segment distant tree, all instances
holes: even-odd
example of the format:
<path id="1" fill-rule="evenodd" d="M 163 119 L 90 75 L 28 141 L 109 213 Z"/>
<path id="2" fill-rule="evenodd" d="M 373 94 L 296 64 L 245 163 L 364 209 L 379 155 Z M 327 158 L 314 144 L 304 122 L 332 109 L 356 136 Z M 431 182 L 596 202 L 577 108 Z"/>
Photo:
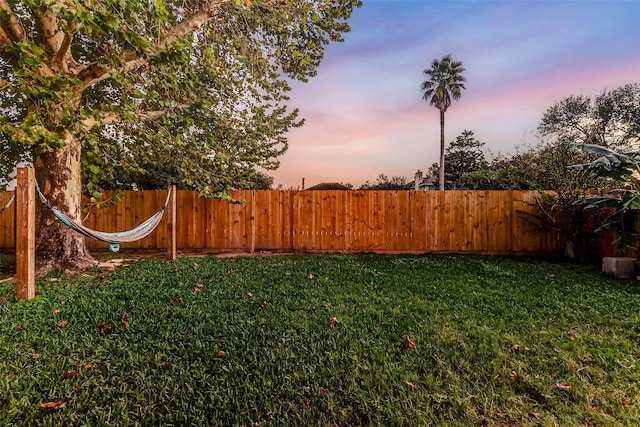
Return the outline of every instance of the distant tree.
<path id="1" fill-rule="evenodd" d="M 460 98 L 462 89 L 465 89 L 464 83 L 466 80 L 462 74 L 465 70 L 462 65 L 462 62 L 452 60 L 451 55 L 447 55 L 440 60 L 434 59 L 431 64 L 431 68 L 423 70 L 423 74 L 428 78 L 421 84 L 422 96 L 423 99 L 435 107 L 440 110 L 440 153 L 439 188 L 444 190 L 445 186 L 445 138 L 444 134 L 445 118 L 445 113 L 452 104 L 452 100 L 456 100 Z"/>
<path id="2" fill-rule="evenodd" d="M 106 190 L 129 190 L 133 189 L 144 190 L 150 190 L 165 189 L 170 185 L 175 185 L 179 189 L 186 189 L 191 190 L 196 188 L 186 182 L 181 170 L 173 164 L 141 163 L 138 168 L 132 169 L 125 169 L 116 172 L 111 176 L 100 181 L 99 182 L 100 187 Z"/>
<path id="3" fill-rule="evenodd" d="M 414 181 L 409 182 L 406 177 L 394 176 L 389 178 L 384 174 L 379 174 L 377 179 L 374 182 L 366 181 L 365 184 L 361 185 L 359 189 L 364 190 L 409 190 L 414 188 Z"/>
<path id="4" fill-rule="evenodd" d="M 496 175 L 494 171 L 489 169 L 478 169 L 472 171 L 463 173 L 457 180 L 457 188 L 472 190 L 489 190 L 496 189 L 497 186 Z"/>
<path id="5" fill-rule="evenodd" d="M 428 170 L 429 177 L 430 176 L 439 176 L 439 172 L 440 168 L 439 167 L 439 163 L 435 162 L 433 163 L 432 163 Z"/>
<path id="6" fill-rule="evenodd" d="M 538 128 L 541 135 L 565 142 L 600 145 L 612 148 L 636 149 L 640 147 L 640 84 L 634 83 L 625 85 L 610 91 L 604 91 L 594 98 L 582 95 L 576 96 L 572 95 L 555 103 L 544 114 Z"/>
<path id="7" fill-rule="evenodd" d="M 185 176 L 182 170 L 174 164 L 166 163 L 142 163 L 140 167 L 132 170 L 127 169 L 114 173 L 112 177 L 98 182 L 101 188 L 108 190 L 126 190 L 130 189 L 145 190 L 150 190 L 165 189 L 171 185 L 175 185 L 177 189 L 188 190 L 195 190 L 199 189 L 188 180 Z M 243 171 L 237 170 L 233 188 L 238 189 L 267 190 L 272 188 L 273 184 L 274 178 L 262 172 L 250 170 Z M 215 176 L 212 175 L 209 179 L 214 180 Z"/>
<path id="8" fill-rule="evenodd" d="M 447 166 L 445 173 L 445 181 L 450 184 L 454 188 L 462 188 L 459 179 L 463 174 L 475 171 L 482 168 L 486 165 L 485 155 L 482 148 L 485 144 L 476 139 L 473 132 L 468 130 L 464 130 L 461 135 L 458 136 L 455 141 L 450 142 L 446 149 L 445 158 L 445 163 Z"/>
<path id="9" fill-rule="evenodd" d="M 274 182 L 274 177 L 273 177 L 262 172 L 258 171 L 253 174 L 249 181 L 251 185 L 247 187 L 248 186 L 244 186 L 238 187 L 242 189 L 261 190 L 272 190 Z"/>
<path id="10" fill-rule="evenodd" d="M 495 158 L 490 162 L 489 168 L 492 172 L 493 189 L 502 190 L 528 190 L 537 187 L 534 176 L 534 171 L 537 167 L 536 162 L 536 152 L 537 148 L 532 148 L 526 151 L 516 153 L 510 156 L 506 155 L 502 155 Z"/>

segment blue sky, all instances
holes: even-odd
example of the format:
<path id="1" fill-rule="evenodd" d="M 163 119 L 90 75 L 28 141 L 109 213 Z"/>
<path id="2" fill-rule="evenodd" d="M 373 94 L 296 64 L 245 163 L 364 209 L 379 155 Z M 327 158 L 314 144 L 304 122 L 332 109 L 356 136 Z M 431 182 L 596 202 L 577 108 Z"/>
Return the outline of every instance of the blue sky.
<path id="1" fill-rule="evenodd" d="M 604 90 L 640 81 L 640 0 L 611 1 L 548 1 L 526 0 L 497 1 L 364 0 L 362 8 L 356 10 L 350 22 L 353 31 L 346 34 L 344 43 L 329 45 L 317 76 L 306 83 L 293 83 L 290 101 L 306 120 L 304 127 L 289 132 L 290 150 L 283 156 L 279 170 L 269 172 L 284 188 L 300 186 L 304 175 L 306 187 L 322 182 L 348 182 L 357 187 L 368 180 L 373 181 L 380 173 L 412 179 L 416 169 L 426 170 L 439 157 L 439 112 L 421 99 L 420 84 L 424 79 L 422 72 L 435 59 L 450 53 L 466 67 L 467 89 L 446 113 L 446 142 L 452 141 L 466 129 L 473 131 L 477 139 L 485 143 L 488 154 L 511 153 L 537 142 L 535 130 L 544 111 L 556 101 L 570 95 L 596 95 Z"/>

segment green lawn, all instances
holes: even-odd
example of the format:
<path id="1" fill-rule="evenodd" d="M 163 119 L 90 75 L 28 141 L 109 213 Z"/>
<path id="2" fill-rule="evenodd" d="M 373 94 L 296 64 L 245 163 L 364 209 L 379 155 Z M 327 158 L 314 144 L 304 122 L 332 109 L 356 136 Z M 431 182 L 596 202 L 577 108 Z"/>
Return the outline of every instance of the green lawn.
<path id="1" fill-rule="evenodd" d="M 295 426 L 546 425 L 551 426 L 640 425 L 640 287 L 635 282 L 614 280 L 589 267 L 541 261 L 453 255 L 403 256 L 353 255 L 314 255 L 228 258 L 183 258 L 172 264 L 162 260 L 145 260 L 112 272 L 96 272 L 88 277 L 52 277 L 37 284 L 40 295 L 30 302 L 15 301 L 13 282 L 0 285 L 0 425 L 24 426 L 47 425 L 148 425 Z"/>

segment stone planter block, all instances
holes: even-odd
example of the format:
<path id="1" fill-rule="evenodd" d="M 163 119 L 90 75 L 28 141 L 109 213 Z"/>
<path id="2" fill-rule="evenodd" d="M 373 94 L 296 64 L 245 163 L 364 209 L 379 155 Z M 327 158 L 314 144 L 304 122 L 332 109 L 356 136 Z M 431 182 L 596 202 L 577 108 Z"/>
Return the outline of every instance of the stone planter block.
<path id="1" fill-rule="evenodd" d="M 621 278 L 631 278 L 635 276 L 635 259 L 630 257 L 603 257 L 602 272 L 613 275 L 614 277 Z"/>

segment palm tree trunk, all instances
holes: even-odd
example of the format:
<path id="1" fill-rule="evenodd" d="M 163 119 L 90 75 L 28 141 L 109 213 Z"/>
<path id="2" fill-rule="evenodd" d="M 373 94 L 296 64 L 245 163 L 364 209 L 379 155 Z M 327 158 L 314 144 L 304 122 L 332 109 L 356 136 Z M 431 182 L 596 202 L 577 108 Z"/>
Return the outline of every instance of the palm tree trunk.
<path id="1" fill-rule="evenodd" d="M 439 180 L 439 190 L 445 190 L 445 137 L 444 132 L 445 118 L 445 114 L 443 110 L 440 110 L 440 157 Z"/>

